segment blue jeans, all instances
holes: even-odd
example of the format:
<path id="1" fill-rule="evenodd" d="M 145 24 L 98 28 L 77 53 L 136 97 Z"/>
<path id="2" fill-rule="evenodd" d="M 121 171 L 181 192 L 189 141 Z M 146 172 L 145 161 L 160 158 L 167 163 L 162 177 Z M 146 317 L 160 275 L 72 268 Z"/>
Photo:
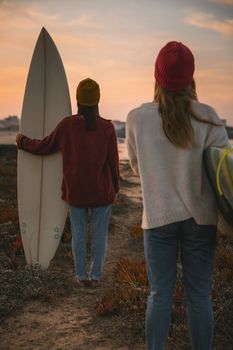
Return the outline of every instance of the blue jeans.
<path id="1" fill-rule="evenodd" d="M 90 275 L 87 271 L 87 252 L 88 230 L 88 208 L 82 208 L 70 207 L 70 213 L 72 236 L 72 249 L 76 275 L 79 280 L 85 280 L 89 277 L 95 280 L 100 280 L 103 270 L 107 250 L 108 236 L 108 228 L 112 205 L 91 208 L 91 222 L 92 244 L 92 258 Z"/>
<path id="2" fill-rule="evenodd" d="M 192 345 L 192 349 L 199 350 L 209 350 L 212 348 L 213 334 L 213 315 L 211 299 L 213 264 L 216 241 L 216 226 L 208 225 L 197 225 L 193 219 L 189 219 L 184 221 L 174 223 L 157 228 L 144 230 L 144 245 L 148 277 L 150 282 L 151 288 L 150 294 L 148 298 L 146 316 L 146 332 L 147 350 L 160 350 L 165 348 L 169 328 L 171 313 L 173 292 L 176 282 L 176 266 L 178 249 L 180 249 L 187 309 L 189 329 Z"/>

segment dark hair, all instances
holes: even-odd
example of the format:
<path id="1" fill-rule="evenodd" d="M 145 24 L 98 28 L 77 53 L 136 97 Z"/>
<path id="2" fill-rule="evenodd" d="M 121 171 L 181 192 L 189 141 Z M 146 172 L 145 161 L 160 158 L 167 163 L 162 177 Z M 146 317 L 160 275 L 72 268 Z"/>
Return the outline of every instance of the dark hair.
<path id="1" fill-rule="evenodd" d="M 84 117 L 87 131 L 88 130 L 95 130 L 96 128 L 96 120 L 98 116 L 99 118 L 99 112 L 98 105 L 90 106 L 86 106 L 78 104 L 78 115 L 82 115 Z"/>

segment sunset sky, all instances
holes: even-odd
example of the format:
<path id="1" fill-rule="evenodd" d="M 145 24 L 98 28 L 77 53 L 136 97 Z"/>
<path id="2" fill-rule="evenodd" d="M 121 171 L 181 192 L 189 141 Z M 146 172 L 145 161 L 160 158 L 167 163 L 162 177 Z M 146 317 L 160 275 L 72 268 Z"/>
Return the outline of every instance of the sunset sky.
<path id="1" fill-rule="evenodd" d="M 72 101 L 73 113 L 76 112 L 75 90 L 79 81 L 87 77 L 93 78 L 99 82 L 101 90 L 100 112 L 103 117 L 112 119 L 125 120 L 129 110 L 145 102 L 153 100 L 154 72 L 154 62 L 160 48 L 169 41 L 174 40 L 180 41 L 190 47 L 195 56 L 196 68 L 195 76 L 199 100 L 213 106 L 221 118 L 227 119 L 228 125 L 233 125 L 233 0 L 165 0 L 161 1 L 153 0 L 21 0 L 0 0 L 0 119 L 10 115 L 21 115 L 22 104 L 27 74 L 35 44 L 40 31 L 44 25 L 54 40 L 60 53 L 66 70 Z"/>

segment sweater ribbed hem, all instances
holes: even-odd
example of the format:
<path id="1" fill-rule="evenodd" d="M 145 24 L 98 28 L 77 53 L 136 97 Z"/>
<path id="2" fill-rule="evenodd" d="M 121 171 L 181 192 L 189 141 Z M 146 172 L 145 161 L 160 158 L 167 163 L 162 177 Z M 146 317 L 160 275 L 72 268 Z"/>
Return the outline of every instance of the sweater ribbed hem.
<path id="1" fill-rule="evenodd" d="M 210 214 L 208 215 L 204 215 L 204 214 L 197 216 L 194 217 L 195 222 L 200 225 L 215 225 L 216 227 L 218 219 L 217 217 L 217 213 L 211 215 Z"/>
<path id="2" fill-rule="evenodd" d="M 101 201 L 103 202 L 97 201 L 81 201 L 81 200 L 78 202 L 71 201 L 70 199 L 63 195 L 62 198 L 62 200 L 66 202 L 69 205 L 73 207 L 79 208 L 96 207 L 102 207 L 106 206 L 111 205 L 113 204 L 115 200 L 115 195 L 114 198 L 110 198 L 109 200 Z"/>
<path id="3" fill-rule="evenodd" d="M 180 213 L 175 213 L 158 217 L 150 217 L 150 218 L 143 216 L 142 221 L 142 229 L 149 229 L 158 227 L 170 224 L 176 222 L 183 221 L 188 219 L 193 218 L 197 224 L 202 225 L 216 225 L 217 223 L 217 217 L 216 213 L 209 214 L 203 213 L 204 214 L 198 216 L 194 216 L 187 212 L 178 212 Z"/>

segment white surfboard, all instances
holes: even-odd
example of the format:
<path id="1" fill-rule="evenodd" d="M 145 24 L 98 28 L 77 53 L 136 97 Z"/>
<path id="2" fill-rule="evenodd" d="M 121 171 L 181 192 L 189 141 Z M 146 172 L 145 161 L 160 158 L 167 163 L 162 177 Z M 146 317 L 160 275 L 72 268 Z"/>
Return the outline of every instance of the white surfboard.
<path id="1" fill-rule="evenodd" d="M 18 202 L 20 226 L 22 239 L 27 262 L 30 265 L 39 264 L 42 268 L 47 268 L 57 249 L 64 227 L 68 208 L 66 203 L 61 200 L 62 168 L 62 158 L 60 153 L 44 156 L 33 155 L 20 149 L 18 152 L 18 173 L 17 177 L 18 193 Z M 35 139 L 42 139 L 49 134 L 64 117 L 71 115 L 71 106 L 68 85 L 64 68 L 58 51 L 52 39 L 46 30 L 43 28 L 38 38 L 30 65 L 24 97 L 21 120 L 20 133 Z"/>

